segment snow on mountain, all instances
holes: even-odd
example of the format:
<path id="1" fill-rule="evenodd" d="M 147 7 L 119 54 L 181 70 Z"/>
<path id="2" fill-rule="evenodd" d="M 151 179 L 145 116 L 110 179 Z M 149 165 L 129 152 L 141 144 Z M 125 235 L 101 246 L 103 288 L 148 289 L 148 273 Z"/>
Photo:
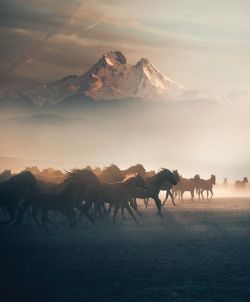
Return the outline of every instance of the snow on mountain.
<path id="1" fill-rule="evenodd" d="M 41 106 L 46 103 L 55 104 L 59 103 L 65 99 L 72 96 L 79 95 L 87 96 L 96 101 L 109 100 L 115 100 L 131 98 L 140 98 L 146 100 L 152 100 L 162 98 L 167 99 L 171 99 L 182 93 L 183 87 L 170 79 L 160 72 L 148 59 L 142 58 L 134 65 L 129 64 L 125 56 L 118 50 L 105 53 L 98 61 L 95 65 L 90 68 L 87 72 L 80 76 L 72 75 L 52 83 L 40 84 L 27 88 L 22 88 L 9 91 L 4 96 L 11 99 L 26 98 L 34 103 Z"/>

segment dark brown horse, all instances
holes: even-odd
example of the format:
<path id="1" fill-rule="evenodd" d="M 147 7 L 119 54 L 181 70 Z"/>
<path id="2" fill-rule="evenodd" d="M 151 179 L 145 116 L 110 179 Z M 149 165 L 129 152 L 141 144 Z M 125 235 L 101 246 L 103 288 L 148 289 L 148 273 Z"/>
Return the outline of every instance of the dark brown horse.
<path id="1" fill-rule="evenodd" d="M 136 218 L 131 208 L 130 209 L 129 201 L 134 195 L 137 188 L 142 188 L 146 190 L 147 186 L 145 182 L 141 176 L 137 175 L 132 177 L 131 177 L 121 182 L 111 183 L 102 183 L 102 194 L 104 202 L 111 204 L 114 208 L 113 222 L 115 223 L 118 210 L 121 208 L 122 212 L 124 208 L 125 208 L 137 224 L 139 224 L 139 222 Z"/>
<path id="2" fill-rule="evenodd" d="M 166 196 L 162 204 L 162 206 L 163 208 L 168 198 L 169 195 L 171 199 L 174 206 L 175 206 L 174 197 L 172 191 L 172 189 L 174 185 L 170 183 L 167 181 L 166 181 L 162 184 L 161 189 L 161 190 L 166 191 Z M 179 171 L 175 170 L 173 172 L 174 177 L 175 176 L 177 183 L 180 181 L 180 177 L 178 172 Z"/>
<path id="3" fill-rule="evenodd" d="M 75 169 L 70 172 L 67 172 L 66 183 L 67 181 L 74 182 L 79 188 L 84 186 L 85 190 L 85 194 L 84 198 L 85 204 L 85 209 L 89 212 L 93 209 L 94 215 L 98 214 L 101 218 L 104 212 L 106 211 L 104 205 L 104 203 L 102 193 L 102 186 L 101 182 L 97 176 L 96 176 L 92 170 L 86 168 L 84 169 Z M 84 214 L 82 211 L 79 218 L 81 218 Z"/>
<path id="4" fill-rule="evenodd" d="M 170 170 L 166 169 L 161 169 L 158 173 L 153 176 L 144 178 L 147 185 L 147 189 L 145 190 L 142 189 L 136 190 L 134 197 L 132 200 L 132 204 L 133 204 L 135 208 L 136 204 L 136 198 L 143 198 L 141 199 L 149 198 L 153 198 L 155 202 L 157 209 L 157 214 L 161 217 L 163 217 L 161 210 L 161 201 L 159 198 L 159 194 L 162 184 L 167 180 L 170 184 L 175 185 L 177 184 L 177 181 L 174 175 Z"/>
<path id="5" fill-rule="evenodd" d="M 37 182 L 33 174 L 27 171 L 24 171 L 12 177 L 8 180 L 1 183 L 0 188 L 0 207 L 5 208 L 10 218 L 7 220 L 1 222 L 1 224 L 9 223 L 14 221 L 16 217 L 17 212 L 19 212 L 22 208 L 23 203 L 27 200 L 36 192 L 37 188 Z M 22 216 L 17 219 L 20 220 Z"/>
<path id="6" fill-rule="evenodd" d="M 89 220 L 93 223 L 93 219 L 85 209 L 83 202 L 86 194 L 84 186 L 80 186 L 74 182 L 65 181 L 60 187 L 62 188 L 57 192 L 39 192 L 32 197 L 31 203 L 32 211 L 32 215 L 36 223 L 40 225 L 38 218 L 38 212 L 41 211 L 41 218 L 43 226 L 45 227 L 47 226 L 47 222 L 52 223 L 48 215 L 49 211 L 59 212 L 65 215 L 68 219 L 70 227 L 75 227 L 76 225 L 75 208 L 82 209 Z"/>

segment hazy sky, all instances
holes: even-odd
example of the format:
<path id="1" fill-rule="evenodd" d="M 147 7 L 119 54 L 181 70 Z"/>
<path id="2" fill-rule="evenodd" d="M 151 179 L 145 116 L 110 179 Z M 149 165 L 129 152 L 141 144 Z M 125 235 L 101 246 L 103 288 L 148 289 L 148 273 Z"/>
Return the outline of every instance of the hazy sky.
<path id="1" fill-rule="evenodd" d="M 140 57 L 147 57 L 162 71 L 171 78 L 187 87 L 225 92 L 234 88 L 248 88 L 250 73 L 250 0 L 115 0 L 0 0 L 0 79 L 1 87 L 5 87 L 24 84 L 36 81 L 48 81 L 57 79 L 69 74 L 81 74 L 93 64 L 100 57 L 103 52 L 114 49 L 122 50 L 131 63 L 135 63 Z"/>

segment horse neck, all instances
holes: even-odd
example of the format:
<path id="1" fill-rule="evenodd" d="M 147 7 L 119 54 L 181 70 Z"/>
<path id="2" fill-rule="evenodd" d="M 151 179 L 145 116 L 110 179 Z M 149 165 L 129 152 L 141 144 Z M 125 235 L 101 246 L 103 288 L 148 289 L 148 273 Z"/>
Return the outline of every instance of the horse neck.
<path id="1" fill-rule="evenodd" d="M 122 182 L 126 187 L 132 189 L 132 190 L 137 188 L 138 186 L 138 185 L 135 179 L 134 178 L 130 178 Z"/>
<path id="2" fill-rule="evenodd" d="M 149 180 L 151 183 L 157 186 L 161 186 L 162 183 L 166 180 L 167 180 L 165 176 L 160 172 L 161 173 L 159 173 L 155 175 L 150 177 Z"/>

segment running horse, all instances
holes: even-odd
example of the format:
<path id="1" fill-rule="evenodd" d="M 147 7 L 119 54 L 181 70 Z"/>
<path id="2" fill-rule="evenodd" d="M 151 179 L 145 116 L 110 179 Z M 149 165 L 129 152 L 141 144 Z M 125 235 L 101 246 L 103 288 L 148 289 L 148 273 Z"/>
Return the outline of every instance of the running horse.
<path id="1" fill-rule="evenodd" d="M 200 201 L 200 196 L 202 196 L 203 201 L 204 199 L 203 192 L 206 191 L 207 191 L 207 200 L 211 200 L 213 196 L 213 187 L 216 183 L 216 179 L 215 175 L 212 174 L 210 178 L 206 180 L 200 178 L 198 174 L 197 177 L 198 178 L 197 185 L 197 191 Z M 211 197 L 209 199 L 209 192 L 211 193 Z"/>
<path id="2" fill-rule="evenodd" d="M 235 188 L 238 190 L 244 190 L 246 186 L 246 185 L 248 182 L 248 178 L 246 177 L 244 177 L 242 181 L 239 180 L 235 181 Z"/>
<path id="3" fill-rule="evenodd" d="M 163 217 L 161 209 L 162 209 L 161 201 L 159 198 L 159 193 L 161 189 L 162 184 L 166 181 L 173 185 L 177 185 L 177 181 L 175 175 L 170 170 L 166 169 L 161 169 L 158 173 L 152 176 L 144 178 L 147 185 L 147 190 L 141 189 L 136 190 L 134 197 L 131 200 L 131 204 L 133 208 L 137 208 L 136 198 L 143 198 L 141 199 L 149 198 L 153 198 L 155 202 L 155 204 L 157 208 L 157 214 L 161 217 Z"/>
<path id="4" fill-rule="evenodd" d="M 169 195 L 170 197 L 172 202 L 175 207 L 175 205 L 174 198 L 172 190 L 174 185 L 170 183 L 167 181 L 166 181 L 162 184 L 161 189 L 161 190 L 166 191 L 166 196 L 162 204 L 162 206 L 163 208 L 168 198 Z M 173 170 L 173 175 L 175 176 L 177 183 L 180 181 L 180 176 L 177 170 Z"/>
<path id="5" fill-rule="evenodd" d="M 180 177 L 180 181 L 173 187 L 175 198 L 177 194 L 179 194 L 179 199 L 180 197 L 182 201 L 183 200 L 183 196 L 185 192 L 190 192 L 191 198 L 192 201 L 194 198 L 195 189 L 197 188 L 197 183 L 199 179 L 199 177 L 200 176 L 196 175 L 192 178 L 186 178 Z"/>
<path id="6" fill-rule="evenodd" d="M 71 228 L 76 227 L 76 220 L 75 209 L 80 209 L 93 224 L 94 220 L 89 213 L 86 208 L 83 202 L 86 196 L 86 192 L 84 187 L 77 184 L 71 181 L 66 180 L 59 186 L 60 188 L 58 192 L 37 192 L 37 194 L 33 195 L 31 201 L 30 199 L 30 204 L 32 208 L 32 215 L 34 220 L 39 227 L 40 223 L 38 219 L 38 212 L 41 211 L 42 215 L 41 214 L 42 225 L 47 228 L 47 223 L 54 224 L 49 218 L 49 211 L 59 212 L 63 214 L 68 218 L 69 224 Z"/>
<path id="7" fill-rule="evenodd" d="M 35 178 L 32 173 L 27 171 L 22 172 L 13 176 L 8 180 L 1 183 L 0 188 L 0 207 L 5 208 L 9 216 L 9 220 L 1 221 L 0 224 L 6 224 L 12 222 L 17 218 L 16 223 L 22 219 L 22 214 L 23 204 L 36 192 L 37 188 L 37 182 Z M 18 217 L 17 215 L 18 212 Z"/>
<path id="8" fill-rule="evenodd" d="M 124 208 L 126 209 L 136 223 L 139 224 L 139 222 L 136 218 L 131 208 L 130 207 L 129 202 L 135 193 L 136 189 L 140 188 L 144 190 L 148 187 L 142 177 L 138 173 L 137 175 L 124 180 L 120 182 L 110 183 L 102 183 L 102 191 L 103 201 L 109 204 L 114 207 L 113 222 L 114 224 L 116 221 L 116 217 L 119 209 L 121 208 L 122 214 L 122 218 L 124 218 L 124 213 L 123 215 Z"/>

